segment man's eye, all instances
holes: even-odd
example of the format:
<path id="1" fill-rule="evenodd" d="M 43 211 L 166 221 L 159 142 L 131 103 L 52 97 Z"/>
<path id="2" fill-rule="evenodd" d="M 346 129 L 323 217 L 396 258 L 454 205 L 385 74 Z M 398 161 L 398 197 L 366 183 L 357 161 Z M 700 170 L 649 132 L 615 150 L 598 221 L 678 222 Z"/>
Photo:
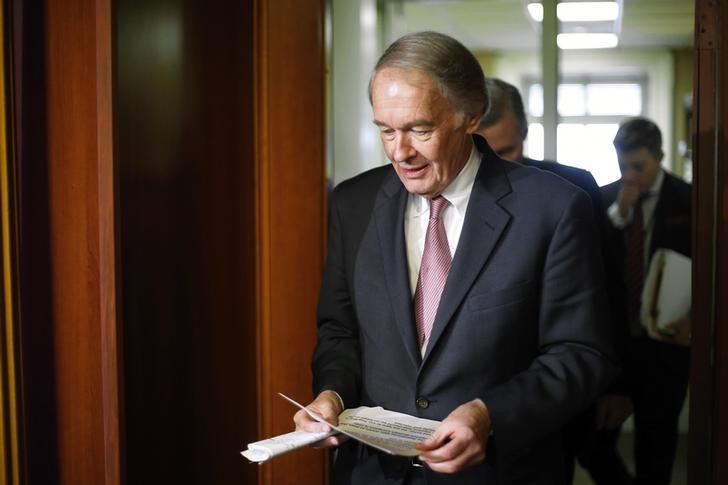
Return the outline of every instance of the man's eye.
<path id="1" fill-rule="evenodd" d="M 417 136 L 426 136 L 430 134 L 432 132 L 429 130 L 412 130 L 413 133 Z"/>

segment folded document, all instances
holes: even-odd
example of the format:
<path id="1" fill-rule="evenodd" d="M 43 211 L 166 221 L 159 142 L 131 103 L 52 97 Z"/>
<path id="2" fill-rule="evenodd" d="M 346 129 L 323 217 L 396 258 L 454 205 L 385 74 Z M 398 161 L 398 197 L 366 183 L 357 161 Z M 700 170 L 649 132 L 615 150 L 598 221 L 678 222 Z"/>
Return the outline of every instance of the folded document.
<path id="1" fill-rule="evenodd" d="M 380 407 L 359 407 L 346 410 L 339 415 L 339 422 L 337 426 L 330 425 L 332 429 L 330 432 L 312 433 L 297 431 L 249 444 L 247 450 L 240 453 L 252 462 L 262 462 L 279 455 L 314 443 L 332 434 L 342 433 L 367 445 L 389 454 L 403 456 L 417 456 L 419 453 L 415 445 L 427 439 L 441 422 L 386 410 Z M 325 420 L 295 401 L 282 394 L 280 395 L 305 411 L 315 420 L 325 422 Z"/>
<path id="2" fill-rule="evenodd" d="M 672 250 L 660 248 L 655 251 L 650 263 L 642 295 L 642 301 L 641 318 L 643 325 L 651 337 L 659 339 L 666 335 L 670 335 L 678 331 L 675 325 L 687 320 L 691 306 L 691 259 Z"/>

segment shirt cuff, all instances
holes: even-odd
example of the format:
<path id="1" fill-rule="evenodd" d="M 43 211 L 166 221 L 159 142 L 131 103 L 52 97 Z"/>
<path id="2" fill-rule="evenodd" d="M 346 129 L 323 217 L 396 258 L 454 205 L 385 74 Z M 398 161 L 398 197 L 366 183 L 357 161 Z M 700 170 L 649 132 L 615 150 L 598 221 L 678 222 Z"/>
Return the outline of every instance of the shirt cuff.
<path id="1" fill-rule="evenodd" d="M 626 217 L 622 217 L 619 211 L 618 203 L 616 201 L 611 204 L 607 210 L 607 214 L 613 226 L 618 229 L 622 229 L 631 221 L 633 209 L 630 206 Z"/>

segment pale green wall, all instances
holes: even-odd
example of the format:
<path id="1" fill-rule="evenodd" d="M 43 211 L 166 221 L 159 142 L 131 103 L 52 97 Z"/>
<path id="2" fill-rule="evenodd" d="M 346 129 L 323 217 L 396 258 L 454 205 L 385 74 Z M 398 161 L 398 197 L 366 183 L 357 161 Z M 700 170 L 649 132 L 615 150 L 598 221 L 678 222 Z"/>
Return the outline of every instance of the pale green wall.
<path id="1" fill-rule="evenodd" d="M 693 84 L 693 66 L 694 58 L 692 49 L 676 49 L 672 51 L 674 62 L 674 84 L 672 104 L 673 104 L 673 144 L 674 164 L 673 169 L 676 174 L 681 175 L 685 175 L 685 158 L 679 147 L 681 143 L 689 149 L 692 145 L 688 115 L 688 110 L 685 105 L 686 98 L 692 94 Z"/>

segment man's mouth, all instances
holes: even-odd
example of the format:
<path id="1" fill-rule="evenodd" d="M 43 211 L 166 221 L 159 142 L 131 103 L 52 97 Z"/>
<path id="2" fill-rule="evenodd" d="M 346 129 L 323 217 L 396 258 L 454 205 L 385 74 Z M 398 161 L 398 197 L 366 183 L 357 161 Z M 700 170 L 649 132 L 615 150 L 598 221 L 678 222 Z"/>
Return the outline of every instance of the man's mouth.
<path id="1" fill-rule="evenodd" d="M 427 169 L 428 165 L 426 164 L 421 166 L 413 167 L 401 166 L 401 170 L 404 175 L 409 178 L 414 178 L 420 175 Z"/>

